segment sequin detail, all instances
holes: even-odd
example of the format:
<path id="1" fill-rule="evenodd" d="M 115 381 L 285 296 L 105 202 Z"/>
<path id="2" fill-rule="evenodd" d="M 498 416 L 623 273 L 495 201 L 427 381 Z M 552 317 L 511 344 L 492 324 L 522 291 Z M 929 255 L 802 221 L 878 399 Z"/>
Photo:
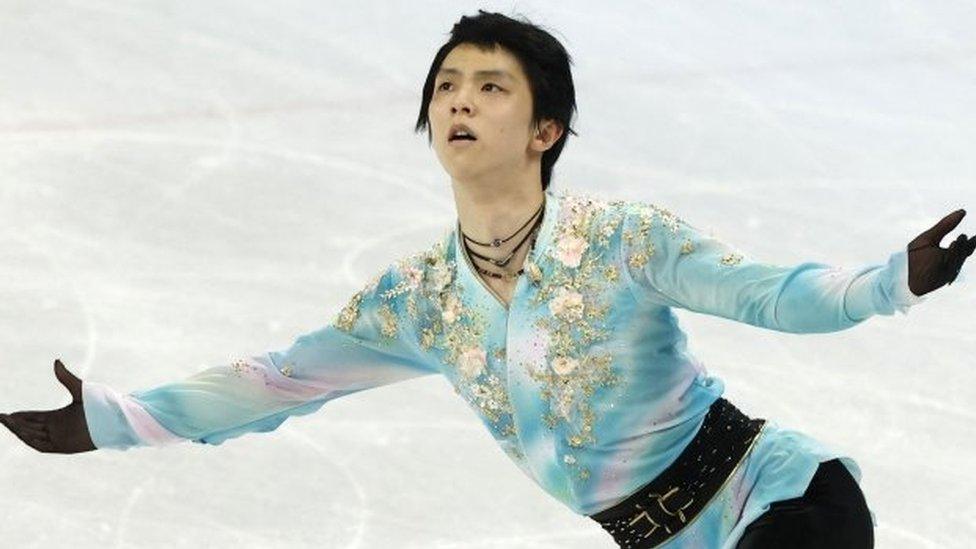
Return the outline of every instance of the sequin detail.
<path id="1" fill-rule="evenodd" d="M 548 411 L 541 419 L 548 429 L 562 431 L 569 448 L 578 448 L 596 443 L 597 418 L 591 401 L 598 391 L 618 385 L 621 380 L 612 368 L 613 356 L 599 346 L 611 336 L 607 322 L 610 303 L 607 295 L 619 278 L 619 273 L 611 261 L 610 242 L 622 222 L 619 207 L 622 202 L 609 202 L 585 196 L 563 194 L 561 214 L 555 230 L 555 244 L 543 259 L 547 271 L 531 300 L 532 306 L 545 308 L 533 323 L 549 341 L 544 369 L 524 361 L 520 365 L 539 386 L 539 396 L 548 404 Z M 583 482 L 590 478 L 590 472 L 573 453 L 566 453 L 562 462 L 574 472 L 573 478 Z"/>
<path id="2" fill-rule="evenodd" d="M 732 266 L 736 265 L 740 263 L 743 257 L 741 254 L 735 253 L 730 253 L 725 255 L 721 259 L 721 263 L 724 265 L 728 265 Z"/>
<path id="3" fill-rule="evenodd" d="M 406 295 L 408 310 L 413 303 L 413 312 L 409 313 L 419 326 L 419 347 L 427 352 L 436 353 L 445 367 L 445 376 L 452 384 L 456 393 L 463 397 L 476 411 L 495 436 L 501 439 L 515 435 L 512 406 L 502 373 L 505 356 L 504 348 L 490 349 L 486 345 L 489 322 L 488 312 L 468 304 L 465 299 L 466 288 L 457 280 L 457 261 L 446 256 L 446 237 L 418 257 L 417 266 L 420 272 L 411 274 L 412 283 L 406 286 L 410 290 Z M 518 459 L 521 453 L 514 448 L 507 453 Z"/>
<path id="4" fill-rule="evenodd" d="M 367 282 L 365 286 L 354 294 L 342 308 L 333 321 L 333 325 L 340 330 L 347 332 L 352 332 L 359 318 L 363 301 L 366 296 L 376 291 L 381 279 L 382 274 L 375 276 Z"/>

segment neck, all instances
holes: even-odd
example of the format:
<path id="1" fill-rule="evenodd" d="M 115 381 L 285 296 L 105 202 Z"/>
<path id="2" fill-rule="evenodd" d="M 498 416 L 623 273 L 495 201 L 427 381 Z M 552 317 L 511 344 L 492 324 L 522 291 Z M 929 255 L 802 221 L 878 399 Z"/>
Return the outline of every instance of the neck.
<path id="1" fill-rule="evenodd" d="M 468 185 L 454 181 L 453 187 L 458 218 L 462 231 L 470 238 L 486 244 L 497 238 L 502 239 L 507 238 L 526 223 L 539 208 L 545 198 L 540 182 L 537 177 L 535 182 L 528 182 L 510 185 Z M 520 236 L 532 227 L 531 223 L 512 240 L 502 245 L 501 250 L 509 250 L 520 240 Z M 469 244 L 477 248 L 481 247 L 469 242 Z"/>

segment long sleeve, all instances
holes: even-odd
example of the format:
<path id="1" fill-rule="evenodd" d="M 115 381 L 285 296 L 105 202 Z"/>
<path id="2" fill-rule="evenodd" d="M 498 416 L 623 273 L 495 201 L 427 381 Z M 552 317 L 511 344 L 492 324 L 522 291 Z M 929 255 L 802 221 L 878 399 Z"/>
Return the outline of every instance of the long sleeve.
<path id="1" fill-rule="evenodd" d="M 637 299 L 722 317 L 777 331 L 797 333 L 818 333 L 844 330 L 862 322 L 874 314 L 892 315 L 896 310 L 906 315 L 908 308 L 927 299 L 910 293 L 907 280 L 907 249 L 893 252 L 885 264 L 870 265 L 855 269 L 844 269 L 817 262 L 806 262 L 793 266 L 781 266 L 758 261 L 655 204 L 632 203 L 625 215 L 620 244 L 621 261 L 625 262 L 624 271 Z"/>
<path id="2" fill-rule="evenodd" d="M 156 446 L 189 440 L 199 443 L 215 444 L 251 432 L 273 431 L 290 416 L 311 414 L 328 401 L 355 392 L 439 372 L 437 364 L 424 361 L 402 305 L 402 272 L 395 263 L 353 296 L 328 325 L 300 336 L 287 349 L 267 352 L 203 370 L 185 379 L 155 387 L 123 394 L 104 384 L 92 382 L 83 382 L 83 401 L 86 419 L 94 444 L 99 448 L 127 449 L 136 446 Z"/>

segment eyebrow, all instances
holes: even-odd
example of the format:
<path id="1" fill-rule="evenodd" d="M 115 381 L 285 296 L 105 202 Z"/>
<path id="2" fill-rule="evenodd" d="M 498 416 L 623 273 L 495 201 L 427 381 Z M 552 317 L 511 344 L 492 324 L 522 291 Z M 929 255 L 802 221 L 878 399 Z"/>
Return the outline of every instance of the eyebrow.
<path id="1" fill-rule="evenodd" d="M 491 77 L 500 77 L 509 79 L 513 81 L 517 80 L 516 78 L 506 71 L 498 69 L 492 70 L 479 70 L 474 73 L 476 78 Z M 464 74 L 459 69 L 453 68 L 442 68 L 438 71 L 438 75 L 443 73 L 457 75 Z"/>

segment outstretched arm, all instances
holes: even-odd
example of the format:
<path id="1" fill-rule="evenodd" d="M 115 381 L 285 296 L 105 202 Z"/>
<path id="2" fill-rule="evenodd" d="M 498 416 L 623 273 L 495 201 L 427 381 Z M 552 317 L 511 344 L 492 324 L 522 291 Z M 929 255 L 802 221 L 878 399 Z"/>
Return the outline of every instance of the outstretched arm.
<path id="1" fill-rule="evenodd" d="M 273 431 L 291 416 L 313 413 L 330 400 L 355 392 L 420 376 L 438 373 L 437 365 L 423 361 L 397 292 L 387 292 L 402 282 L 397 266 L 392 266 L 352 297 L 331 323 L 320 329 L 300 336 L 286 349 L 243 358 L 204 370 L 182 380 L 143 390 L 121 393 L 104 384 L 86 381 L 81 386 L 81 406 L 85 422 L 73 430 L 88 429 L 92 446 L 100 448 L 126 449 L 137 446 L 158 446 L 184 441 L 214 444 L 251 432 Z M 51 411 L 47 417 L 53 428 L 58 422 Z M 53 451 L 40 446 L 33 446 L 40 451 Z M 24 426 L 41 429 L 41 424 Z"/>
<path id="2" fill-rule="evenodd" d="M 891 315 L 897 310 L 904 315 L 909 307 L 926 300 L 909 290 L 907 250 L 893 252 L 886 263 L 846 269 L 815 262 L 806 262 L 793 266 L 783 266 L 760 262 L 655 204 L 633 203 L 628 206 L 620 242 L 621 256 L 630 283 L 638 299 L 735 320 L 759 327 L 790 333 L 815 333 L 839 331 L 856 325 L 875 314 Z"/>

